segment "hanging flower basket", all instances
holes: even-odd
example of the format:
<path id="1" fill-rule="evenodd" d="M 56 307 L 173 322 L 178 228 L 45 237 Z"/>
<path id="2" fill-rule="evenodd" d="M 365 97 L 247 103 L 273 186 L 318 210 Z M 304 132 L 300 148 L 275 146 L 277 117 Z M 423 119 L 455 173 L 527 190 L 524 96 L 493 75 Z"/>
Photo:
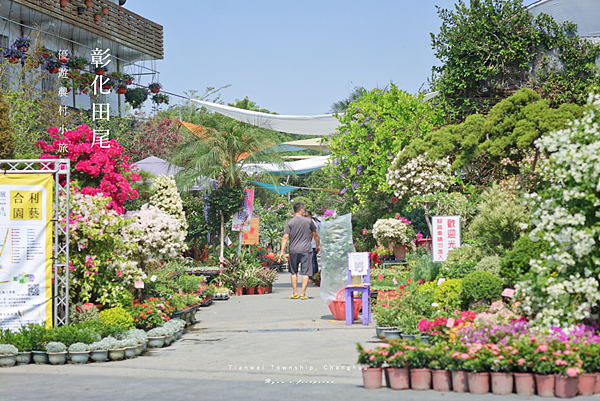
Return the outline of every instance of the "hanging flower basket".
<path id="1" fill-rule="evenodd" d="M 164 103 L 165 104 L 169 104 L 169 96 L 165 94 L 156 94 L 152 97 L 152 101 L 156 104 L 160 104 Z"/>
<path id="2" fill-rule="evenodd" d="M 150 83 L 148 87 L 152 93 L 159 93 L 162 88 L 162 85 L 159 83 Z"/>
<path id="3" fill-rule="evenodd" d="M 54 74 L 59 72 L 59 68 L 57 67 L 53 67 L 48 69 L 49 73 Z"/>
<path id="4" fill-rule="evenodd" d="M 127 88 L 125 87 L 120 87 L 122 88 L 118 88 L 117 91 L 118 94 L 126 94 L 127 90 Z"/>
<path id="5" fill-rule="evenodd" d="M 98 75 L 105 75 L 106 70 L 103 68 L 96 68 L 95 70 L 95 74 Z"/>
<path id="6" fill-rule="evenodd" d="M 112 85 L 109 83 L 102 85 L 102 89 L 108 90 L 111 89 Z"/>
<path id="7" fill-rule="evenodd" d="M 125 98 L 126 102 L 130 104 L 134 108 L 140 108 L 147 99 L 149 94 L 148 89 L 144 88 L 135 88 L 126 91 Z"/>

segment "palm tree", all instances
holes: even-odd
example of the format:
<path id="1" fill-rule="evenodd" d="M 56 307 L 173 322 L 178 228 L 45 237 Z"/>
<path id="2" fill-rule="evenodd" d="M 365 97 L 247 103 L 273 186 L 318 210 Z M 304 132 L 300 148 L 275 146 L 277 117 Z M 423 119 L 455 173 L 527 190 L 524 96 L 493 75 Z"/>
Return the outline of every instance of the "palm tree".
<path id="1" fill-rule="evenodd" d="M 274 144 L 271 138 L 270 131 L 262 129 L 224 117 L 215 117 L 209 121 L 211 126 L 207 126 L 200 132 L 194 131 L 195 135 L 179 148 L 172 162 L 185 168 L 176 177 L 179 186 L 184 190 L 188 190 L 203 179 L 210 178 L 218 180 L 218 189 L 223 197 L 217 206 L 221 218 L 220 255 L 223 256 L 223 249 L 225 233 L 224 225 L 239 208 L 243 200 L 243 196 L 238 199 L 235 194 L 242 194 L 242 183 L 247 175 L 242 169 L 249 163 L 274 163 L 283 166 L 283 162 L 278 153 L 262 151 Z"/>

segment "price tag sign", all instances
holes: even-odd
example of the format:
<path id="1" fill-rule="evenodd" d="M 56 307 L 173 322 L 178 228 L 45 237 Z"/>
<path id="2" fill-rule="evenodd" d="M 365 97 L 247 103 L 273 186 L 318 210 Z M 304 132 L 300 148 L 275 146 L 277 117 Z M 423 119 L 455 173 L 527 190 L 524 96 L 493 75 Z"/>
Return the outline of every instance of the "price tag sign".
<path id="1" fill-rule="evenodd" d="M 453 327 L 455 323 L 455 319 L 453 318 L 449 318 L 447 321 L 446 326 L 447 328 L 451 328 Z"/>
<path id="2" fill-rule="evenodd" d="M 144 282 L 142 281 L 135 281 L 134 283 L 134 287 L 137 289 L 142 289 L 146 286 L 144 286 Z"/>
<path id="3" fill-rule="evenodd" d="M 513 289 L 508 288 L 504 289 L 501 295 L 504 297 L 506 297 L 510 298 L 514 296 L 515 292 L 515 290 Z"/>
<path id="4" fill-rule="evenodd" d="M 369 264 L 370 263 L 369 256 L 369 252 L 348 252 L 348 262 L 349 268 L 352 276 L 363 276 L 369 273 Z"/>
<path id="5" fill-rule="evenodd" d="M 152 282 L 156 281 L 157 277 L 158 276 L 154 275 L 152 277 L 151 275 L 150 281 Z"/>
<path id="6" fill-rule="evenodd" d="M 394 285 L 398 285 L 397 279 L 394 277 L 393 280 Z"/>

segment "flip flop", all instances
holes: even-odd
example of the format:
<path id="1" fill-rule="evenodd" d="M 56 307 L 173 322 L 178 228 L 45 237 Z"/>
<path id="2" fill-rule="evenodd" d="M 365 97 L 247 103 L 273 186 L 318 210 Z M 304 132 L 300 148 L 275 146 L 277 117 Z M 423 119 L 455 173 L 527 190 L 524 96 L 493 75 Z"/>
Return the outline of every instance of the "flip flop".
<path id="1" fill-rule="evenodd" d="M 297 295 L 292 295 L 288 297 L 291 299 L 297 299 L 300 297 Z"/>
<path id="2" fill-rule="evenodd" d="M 306 296 L 301 296 L 300 299 L 303 300 L 307 300 L 310 298 Z"/>

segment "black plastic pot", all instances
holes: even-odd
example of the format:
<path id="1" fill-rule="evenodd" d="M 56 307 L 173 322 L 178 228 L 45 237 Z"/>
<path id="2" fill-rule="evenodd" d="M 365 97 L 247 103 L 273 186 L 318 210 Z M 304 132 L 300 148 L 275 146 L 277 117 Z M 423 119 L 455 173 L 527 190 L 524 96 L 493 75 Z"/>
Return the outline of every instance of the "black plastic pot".
<path id="1" fill-rule="evenodd" d="M 77 7 L 77 11 L 79 15 L 83 15 L 85 12 L 85 8 L 83 7 Z"/>

